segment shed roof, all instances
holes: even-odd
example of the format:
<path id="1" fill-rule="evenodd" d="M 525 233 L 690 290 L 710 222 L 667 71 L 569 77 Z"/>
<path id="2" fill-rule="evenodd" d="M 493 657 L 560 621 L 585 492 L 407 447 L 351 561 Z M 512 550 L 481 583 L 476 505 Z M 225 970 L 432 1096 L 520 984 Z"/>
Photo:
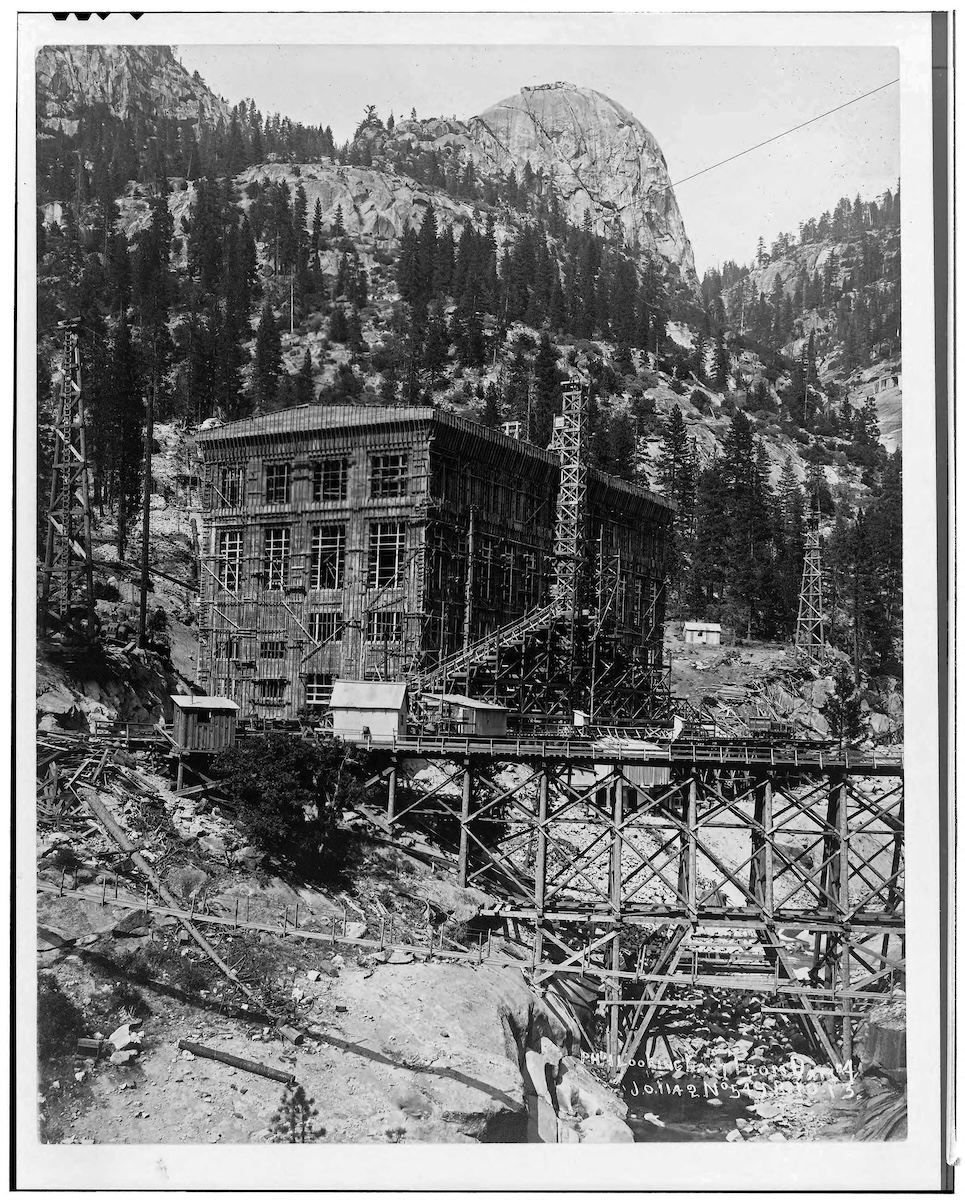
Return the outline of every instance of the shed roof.
<path id="1" fill-rule="evenodd" d="M 398 710 L 406 703 L 407 684 L 403 682 L 391 682 L 340 680 L 334 680 L 330 704 L 331 709 L 345 708 L 359 710 Z"/>
<path id="2" fill-rule="evenodd" d="M 500 712 L 508 712 L 508 708 L 504 706 L 487 702 L 460 694 L 448 693 L 423 694 L 423 700 L 436 700 L 454 704 L 473 709 Z"/>
<path id="3" fill-rule="evenodd" d="M 684 623 L 684 631 L 712 631 L 721 632 L 722 628 L 721 624 L 712 622 L 706 622 L 688 621 Z"/>
<path id="4" fill-rule="evenodd" d="M 233 701 L 224 696 L 172 695 L 171 700 L 176 707 L 188 710 L 210 710 L 239 711 L 239 706 Z"/>

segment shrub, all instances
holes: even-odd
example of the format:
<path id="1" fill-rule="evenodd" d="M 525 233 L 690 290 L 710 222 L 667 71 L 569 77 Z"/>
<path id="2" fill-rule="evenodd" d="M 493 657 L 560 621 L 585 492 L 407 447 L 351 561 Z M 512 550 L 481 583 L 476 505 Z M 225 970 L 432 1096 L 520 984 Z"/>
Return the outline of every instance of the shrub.
<path id="1" fill-rule="evenodd" d="M 121 594 L 118 587 L 114 584 L 108 581 L 100 580 L 95 580 L 94 587 L 94 591 L 95 599 L 110 601 L 121 601 Z"/>
<path id="2" fill-rule="evenodd" d="M 73 1051 L 78 1037 L 83 1035 L 85 1022 L 81 1011 L 69 998 L 64 995 L 56 981 L 47 975 L 39 975 L 38 980 L 38 1052 L 42 1062 Z"/>
<path id="3" fill-rule="evenodd" d="M 345 804 L 354 795 L 357 785 L 351 775 L 343 769 L 346 754 L 342 742 L 332 739 L 308 742 L 298 737 L 278 733 L 248 739 L 217 756 L 211 770 L 253 842 L 267 852 L 298 863 L 307 869 L 333 866 L 337 860 L 344 860 L 348 848 L 336 828 Z"/>

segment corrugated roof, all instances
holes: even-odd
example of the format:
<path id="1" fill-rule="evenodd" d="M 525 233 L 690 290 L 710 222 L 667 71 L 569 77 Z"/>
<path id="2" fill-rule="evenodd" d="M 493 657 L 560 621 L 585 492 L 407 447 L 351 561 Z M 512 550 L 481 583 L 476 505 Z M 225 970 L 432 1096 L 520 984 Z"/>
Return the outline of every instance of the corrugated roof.
<path id="1" fill-rule="evenodd" d="M 722 627 L 719 623 L 688 621 L 684 623 L 684 631 L 711 631 L 722 632 Z"/>
<path id="2" fill-rule="evenodd" d="M 330 708 L 334 709 L 343 708 L 363 710 L 383 710 L 400 709 L 406 701 L 407 683 L 391 682 L 340 680 L 335 680 L 333 684 Z"/>
<path id="3" fill-rule="evenodd" d="M 508 712 L 507 707 L 483 701 L 460 694 L 446 693 L 437 693 L 435 694 L 424 694 L 423 699 L 428 700 L 437 700 L 457 704 L 464 707 L 481 710 Z"/>
<path id="4" fill-rule="evenodd" d="M 240 707 L 233 701 L 223 696 L 171 695 L 172 704 L 179 708 L 210 711 L 215 710 L 238 711 Z"/>

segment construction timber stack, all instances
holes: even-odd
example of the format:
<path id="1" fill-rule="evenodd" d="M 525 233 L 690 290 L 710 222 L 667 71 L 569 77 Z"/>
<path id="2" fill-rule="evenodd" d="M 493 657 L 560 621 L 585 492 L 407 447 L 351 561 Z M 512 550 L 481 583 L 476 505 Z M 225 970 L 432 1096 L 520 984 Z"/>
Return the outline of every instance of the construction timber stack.
<path id="1" fill-rule="evenodd" d="M 580 415 L 585 403 L 578 390 L 568 395 L 552 451 L 431 408 L 308 406 L 235 422 L 198 434 L 206 477 L 199 681 L 209 693 L 231 696 L 245 715 L 291 718 L 324 711 L 334 678 L 409 680 L 413 691 L 456 689 L 504 705 L 520 720 L 569 719 L 576 708 L 603 722 L 635 723 L 664 717 L 670 701 L 662 653 L 665 573 L 672 506 L 649 491 L 586 468 Z"/>

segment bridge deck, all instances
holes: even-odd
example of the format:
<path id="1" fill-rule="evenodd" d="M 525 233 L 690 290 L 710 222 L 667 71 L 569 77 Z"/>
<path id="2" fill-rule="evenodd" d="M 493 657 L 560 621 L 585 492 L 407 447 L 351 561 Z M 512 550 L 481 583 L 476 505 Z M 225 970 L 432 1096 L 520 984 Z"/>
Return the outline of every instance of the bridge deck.
<path id="1" fill-rule="evenodd" d="M 854 774 L 879 775 L 900 775 L 903 771 L 903 758 L 847 750 L 842 752 L 808 748 L 807 744 L 792 746 L 753 745 L 737 743 L 698 742 L 634 745 L 602 745 L 586 739 L 491 738 L 446 736 L 432 737 L 419 735 L 386 742 L 371 741 L 372 750 L 390 750 L 405 757 L 454 758 L 471 756 L 499 761 L 531 761 L 593 763 L 631 763 L 655 766 L 746 767 L 791 769 L 821 774 L 838 771 Z"/>

